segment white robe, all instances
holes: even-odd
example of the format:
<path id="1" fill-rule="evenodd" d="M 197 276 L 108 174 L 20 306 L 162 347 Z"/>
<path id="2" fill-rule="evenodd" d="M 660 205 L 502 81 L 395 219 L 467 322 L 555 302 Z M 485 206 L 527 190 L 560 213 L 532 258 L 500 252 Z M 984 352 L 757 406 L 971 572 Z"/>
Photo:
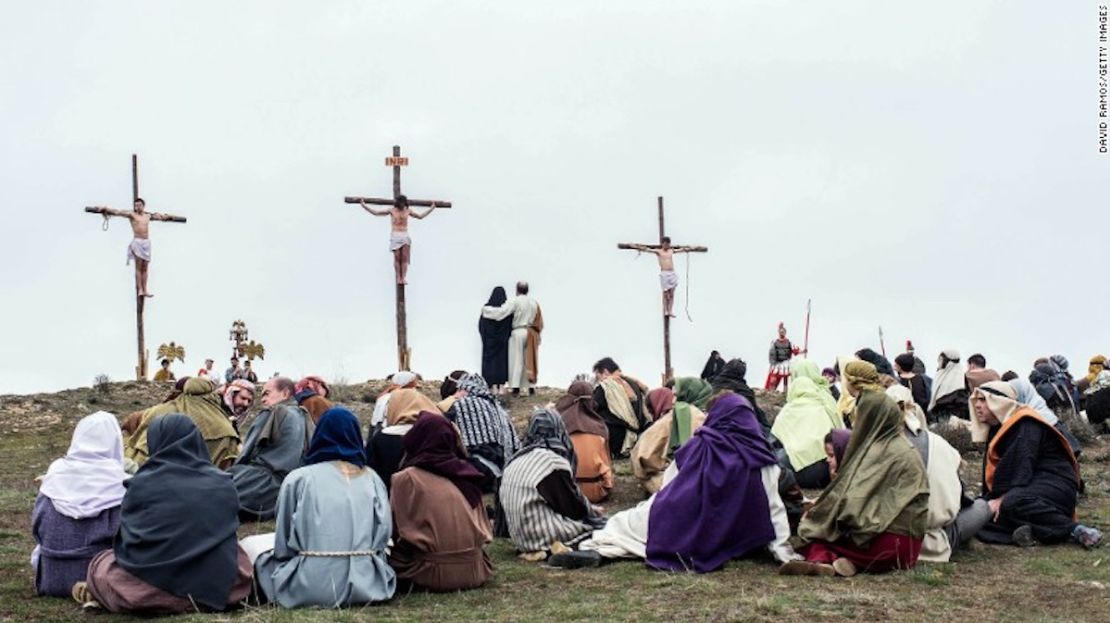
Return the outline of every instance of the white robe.
<path id="1" fill-rule="evenodd" d="M 496 321 L 503 320 L 511 315 L 513 319 L 508 349 L 508 364 L 509 372 L 508 387 L 512 389 L 520 389 L 525 390 L 531 388 L 525 365 L 525 352 L 528 336 L 528 329 L 534 320 L 539 307 L 537 302 L 528 295 L 518 295 L 499 307 L 484 306 L 482 312 L 482 317 Z"/>
<path id="2" fill-rule="evenodd" d="M 617 513 L 609 518 L 603 529 L 594 531 L 591 537 L 579 545 L 579 549 L 596 551 L 605 558 L 646 558 L 646 547 L 648 536 L 650 511 L 658 492 L 634 507 Z M 791 535 L 786 509 L 778 492 L 778 484 L 780 469 L 777 465 L 768 465 L 761 470 L 762 481 L 768 498 L 771 521 L 775 534 L 774 540 L 766 547 L 779 563 L 803 558 L 793 550 L 788 541 Z M 663 473 L 663 489 L 678 473 L 677 466 L 673 461 Z"/>

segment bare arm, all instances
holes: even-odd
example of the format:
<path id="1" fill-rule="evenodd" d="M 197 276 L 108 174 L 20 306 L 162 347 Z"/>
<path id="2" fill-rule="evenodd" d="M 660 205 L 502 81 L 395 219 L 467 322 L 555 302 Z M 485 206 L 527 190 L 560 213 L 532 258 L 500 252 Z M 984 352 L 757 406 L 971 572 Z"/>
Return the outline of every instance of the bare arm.
<path id="1" fill-rule="evenodd" d="M 133 212 L 129 211 L 115 210 L 110 208 L 106 206 L 95 206 L 101 210 L 101 214 L 108 216 L 122 217 L 130 219 Z"/>
<path id="2" fill-rule="evenodd" d="M 434 202 L 431 206 L 426 210 L 422 213 L 410 210 L 410 216 L 418 220 L 421 220 L 430 215 L 433 210 L 437 207 Z"/>
<path id="3" fill-rule="evenodd" d="M 657 255 L 659 254 L 659 250 L 646 245 L 638 244 L 630 245 L 632 249 L 642 252 L 651 253 Z"/>
<path id="4" fill-rule="evenodd" d="M 360 204 L 362 208 L 371 214 L 377 216 L 390 216 L 390 210 L 376 210 L 370 207 L 366 204 L 364 200 L 360 200 Z"/>

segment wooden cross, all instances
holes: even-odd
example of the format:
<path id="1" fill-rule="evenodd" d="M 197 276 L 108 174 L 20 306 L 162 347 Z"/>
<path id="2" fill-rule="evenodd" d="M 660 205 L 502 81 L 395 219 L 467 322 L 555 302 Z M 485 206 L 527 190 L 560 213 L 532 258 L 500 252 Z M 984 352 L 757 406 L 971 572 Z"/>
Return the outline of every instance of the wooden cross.
<path id="1" fill-rule="evenodd" d="M 394 206 L 397 200 L 402 196 L 400 179 L 401 173 L 401 167 L 408 166 L 408 158 L 401 156 L 400 146 L 395 145 L 392 149 L 392 156 L 385 158 L 385 164 L 393 169 L 392 199 L 352 196 L 346 196 L 343 201 L 347 204 L 364 204 L 388 206 Z M 398 370 L 410 371 L 411 361 L 411 350 L 408 345 L 407 336 L 407 323 L 405 289 L 405 283 L 396 283 L 396 319 L 398 362 Z M 452 208 L 451 201 L 425 200 L 407 198 L 408 206 L 444 208 Z"/>
<path id="2" fill-rule="evenodd" d="M 144 320 L 145 296 L 138 291 L 140 283 L 137 276 L 136 283 L 136 311 L 138 364 L 135 369 L 137 380 L 142 381 L 146 380 L 148 359 L 145 347 Z M 113 216 L 123 216 L 125 213 L 100 206 L 85 207 L 85 212 L 100 214 L 105 218 L 105 230 L 107 227 L 107 219 Z M 132 154 L 132 205 L 136 203 L 139 198 L 138 185 L 138 178 L 137 155 Z M 151 220 L 183 223 L 187 222 L 186 218 L 168 214 L 151 213 Z M 136 269 L 137 275 L 139 270 L 138 260 L 136 260 Z"/>
<path id="3" fill-rule="evenodd" d="M 664 384 L 674 378 L 671 362 L 670 329 L 670 317 L 666 312 L 666 303 L 664 299 L 663 330 L 664 354 L 664 365 L 663 380 Z M 662 247 L 665 232 L 663 198 L 659 196 L 658 203 L 659 244 L 649 245 L 630 243 L 618 243 L 618 249 L 630 250 L 657 249 Z M 703 253 L 708 252 L 708 248 L 703 246 L 678 246 L 672 244 L 671 249 L 677 253 Z"/>

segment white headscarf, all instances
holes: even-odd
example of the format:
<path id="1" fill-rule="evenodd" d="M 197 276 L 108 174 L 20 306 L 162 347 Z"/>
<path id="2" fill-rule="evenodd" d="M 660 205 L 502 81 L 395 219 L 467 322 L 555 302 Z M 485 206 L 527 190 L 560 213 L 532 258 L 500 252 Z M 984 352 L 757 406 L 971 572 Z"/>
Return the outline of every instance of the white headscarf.
<path id="1" fill-rule="evenodd" d="M 125 492 L 123 482 L 129 477 L 123 469 L 123 451 L 121 430 L 115 416 L 102 410 L 81 419 L 76 427 L 66 456 L 52 463 L 40 486 L 40 493 L 50 498 L 56 511 L 65 516 L 76 519 L 91 518 L 106 510 L 120 505 Z"/>
<path id="2" fill-rule="evenodd" d="M 906 425 L 915 435 L 923 429 L 927 429 L 928 425 L 925 414 L 914 400 L 910 389 L 898 383 L 897 383 L 886 389 L 886 394 L 892 398 L 900 407 L 903 412 Z"/>
<path id="3" fill-rule="evenodd" d="M 1014 388 L 1016 400 L 1020 403 L 1028 406 L 1037 411 L 1038 415 L 1050 425 L 1055 426 L 1058 421 L 1058 417 L 1047 405 L 1045 401 L 1028 381 L 1019 377 L 1010 381 L 1010 385 Z"/>
<path id="4" fill-rule="evenodd" d="M 1002 381 L 992 381 L 982 385 L 974 391 L 973 398 L 985 397 L 988 407 L 998 420 L 1000 424 L 1004 424 L 1023 405 L 1017 401 L 1016 391 L 1009 383 Z M 970 424 L 972 441 L 978 443 L 986 441 L 989 435 L 990 426 L 979 421 L 978 417 L 973 417 Z"/>
<path id="5" fill-rule="evenodd" d="M 939 399 L 952 393 L 966 388 L 965 376 L 966 372 L 960 360 L 960 353 L 952 348 L 942 352 L 942 357 L 948 360 L 944 366 L 938 368 L 938 372 L 933 384 L 933 388 L 928 410 L 932 411 Z"/>

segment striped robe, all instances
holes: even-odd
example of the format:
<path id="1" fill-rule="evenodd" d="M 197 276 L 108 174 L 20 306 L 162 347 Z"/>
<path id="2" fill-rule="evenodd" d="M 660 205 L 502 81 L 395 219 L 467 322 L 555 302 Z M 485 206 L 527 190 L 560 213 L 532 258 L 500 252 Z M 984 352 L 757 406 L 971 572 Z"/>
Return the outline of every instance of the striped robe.
<path id="1" fill-rule="evenodd" d="M 540 482 L 556 470 L 566 471 L 573 477 L 570 464 L 566 459 L 547 449 L 537 449 L 514 459 L 505 469 L 500 490 L 500 500 L 506 516 L 511 539 L 518 550 L 524 552 L 548 550 L 552 542 L 558 541 L 571 546 L 590 536 L 594 528 L 586 523 L 568 518 L 555 512 L 547 503 L 537 489 Z"/>

